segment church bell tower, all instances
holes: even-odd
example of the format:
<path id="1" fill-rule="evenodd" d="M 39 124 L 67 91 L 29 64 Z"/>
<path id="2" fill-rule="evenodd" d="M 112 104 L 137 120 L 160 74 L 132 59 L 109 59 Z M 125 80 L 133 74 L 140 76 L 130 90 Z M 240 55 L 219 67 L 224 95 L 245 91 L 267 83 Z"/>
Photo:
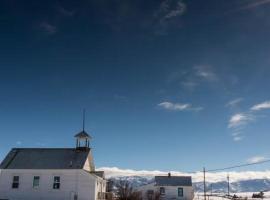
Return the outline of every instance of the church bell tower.
<path id="1" fill-rule="evenodd" d="M 83 130 L 74 136 L 76 139 L 76 149 L 79 150 L 88 150 L 90 147 L 90 140 L 92 139 L 90 135 L 85 131 L 85 109 L 83 112 Z"/>

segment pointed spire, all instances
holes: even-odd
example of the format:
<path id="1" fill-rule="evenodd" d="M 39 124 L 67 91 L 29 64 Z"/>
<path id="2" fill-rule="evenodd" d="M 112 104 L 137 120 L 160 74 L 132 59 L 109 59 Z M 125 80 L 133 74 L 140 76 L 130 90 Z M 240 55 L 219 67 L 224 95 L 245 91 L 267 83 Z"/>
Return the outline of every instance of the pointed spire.
<path id="1" fill-rule="evenodd" d="M 85 132 L 85 109 L 83 109 L 83 132 Z"/>
<path id="2" fill-rule="evenodd" d="M 83 109 L 83 113 L 82 126 L 82 131 L 75 135 L 75 137 L 80 138 L 90 138 L 91 140 L 91 136 L 89 135 L 88 134 L 85 130 L 85 113 L 86 113 L 85 109 Z"/>

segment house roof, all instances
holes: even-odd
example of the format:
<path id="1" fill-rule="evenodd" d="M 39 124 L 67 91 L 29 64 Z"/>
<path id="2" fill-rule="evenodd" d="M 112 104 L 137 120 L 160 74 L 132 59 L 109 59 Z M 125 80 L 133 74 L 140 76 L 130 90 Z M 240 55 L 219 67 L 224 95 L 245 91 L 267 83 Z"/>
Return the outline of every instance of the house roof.
<path id="1" fill-rule="evenodd" d="M 90 149 L 88 148 L 81 150 L 77 150 L 73 148 L 13 148 L 7 155 L 0 165 L 0 169 L 82 169 L 87 159 Z"/>
<path id="2" fill-rule="evenodd" d="M 99 177 L 104 178 L 105 176 L 104 171 L 92 171 L 94 172 L 89 172 L 93 174 L 94 174 Z"/>
<path id="3" fill-rule="evenodd" d="M 157 186 L 192 186 L 192 180 L 191 176 L 155 176 L 155 182 Z"/>
<path id="4" fill-rule="evenodd" d="M 88 133 L 83 130 L 83 131 L 80 132 L 73 137 L 80 138 L 90 138 L 91 140 L 91 137 Z"/>

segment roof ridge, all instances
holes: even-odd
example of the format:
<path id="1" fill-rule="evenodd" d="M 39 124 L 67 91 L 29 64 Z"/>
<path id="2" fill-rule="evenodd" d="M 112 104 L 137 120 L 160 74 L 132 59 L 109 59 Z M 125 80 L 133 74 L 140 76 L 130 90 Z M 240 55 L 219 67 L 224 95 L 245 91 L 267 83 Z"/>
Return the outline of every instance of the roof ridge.
<path id="1" fill-rule="evenodd" d="M 75 148 L 13 148 L 7 155 L 0 165 L 0 169 L 82 169 L 87 159 L 91 149 L 83 150 L 78 150 Z M 70 164 L 72 161 L 72 165 Z"/>
<path id="2" fill-rule="evenodd" d="M 34 150 L 32 149 L 37 150 L 41 149 L 40 150 L 42 149 L 51 150 L 72 150 L 70 149 L 75 150 L 77 149 L 75 148 L 44 148 L 40 147 L 34 148 L 36 147 L 32 147 L 28 148 L 11 148 L 14 150 Z"/>

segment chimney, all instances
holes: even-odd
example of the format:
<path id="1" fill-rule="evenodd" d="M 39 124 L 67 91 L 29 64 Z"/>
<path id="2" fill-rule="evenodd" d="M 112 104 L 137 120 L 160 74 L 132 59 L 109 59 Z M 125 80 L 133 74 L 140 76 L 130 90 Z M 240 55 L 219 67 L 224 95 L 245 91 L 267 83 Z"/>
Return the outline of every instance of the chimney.
<path id="1" fill-rule="evenodd" d="M 169 179 L 171 177 L 171 173 L 169 171 L 168 175 Z"/>

